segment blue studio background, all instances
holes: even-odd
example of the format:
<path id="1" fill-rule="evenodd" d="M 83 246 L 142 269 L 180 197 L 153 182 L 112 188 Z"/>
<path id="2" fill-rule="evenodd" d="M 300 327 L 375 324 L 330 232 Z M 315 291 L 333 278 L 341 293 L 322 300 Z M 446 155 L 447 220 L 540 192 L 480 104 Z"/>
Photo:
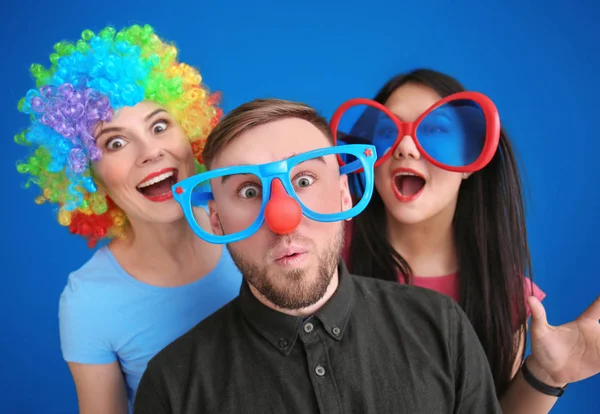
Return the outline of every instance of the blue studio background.
<path id="1" fill-rule="evenodd" d="M 176 41 L 183 61 L 199 67 L 208 86 L 223 93 L 224 111 L 257 97 L 277 97 L 308 102 L 329 118 L 339 103 L 353 97 L 373 97 L 377 89 L 393 74 L 417 67 L 431 67 L 454 75 L 468 87 L 492 97 L 521 157 L 529 187 L 528 224 L 536 281 L 548 295 L 544 302 L 550 323 L 561 324 L 576 318 L 600 293 L 597 261 L 600 201 L 596 184 L 600 170 L 596 152 L 600 149 L 597 124 L 599 87 L 598 82 L 600 25 L 600 7 L 597 1 L 564 2 L 555 0 L 486 2 L 478 1 L 305 1 L 280 4 L 263 1 L 245 2 L 105 1 L 101 3 L 66 1 L 31 3 L 4 0 L 2 7 L 1 44 L 2 57 L 0 106 L 2 133 L 0 172 L 5 179 L 1 205 L 4 227 L 1 270 L 0 311 L 0 413 L 77 413 L 76 392 L 60 351 L 57 313 L 59 296 L 70 272 L 83 264 L 92 253 L 82 241 L 57 224 L 51 207 L 34 205 L 35 189 L 22 190 L 26 178 L 16 173 L 15 162 L 25 151 L 12 140 L 27 124 L 27 117 L 16 110 L 17 102 L 33 84 L 28 69 L 34 61 L 46 65 L 54 43 L 62 39 L 77 40 L 83 28 L 98 31 L 108 23 L 120 27 L 135 23 L 153 25 L 160 36 Z M 600 376 L 570 386 L 553 411 L 557 413 L 600 413 Z"/>

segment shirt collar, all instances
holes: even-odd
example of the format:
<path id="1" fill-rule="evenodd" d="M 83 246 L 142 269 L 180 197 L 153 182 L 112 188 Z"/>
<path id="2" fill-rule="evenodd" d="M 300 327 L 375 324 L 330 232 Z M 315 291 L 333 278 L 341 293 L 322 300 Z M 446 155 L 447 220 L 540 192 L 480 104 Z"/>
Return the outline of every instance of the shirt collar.
<path id="1" fill-rule="evenodd" d="M 239 301 L 242 312 L 252 326 L 273 346 L 285 355 L 289 355 L 294 346 L 305 318 L 293 316 L 274 310 L 262 304 L 252 293 L 245 279 L 240 290 Z M 338 286 L 332 297 L 312 316 L 319 319 L 327 333 L 334 339 L 338 341 L 342 339 L 348 323 L 354 301 L 354 282 L 341 258 L 338 265 Z"/>

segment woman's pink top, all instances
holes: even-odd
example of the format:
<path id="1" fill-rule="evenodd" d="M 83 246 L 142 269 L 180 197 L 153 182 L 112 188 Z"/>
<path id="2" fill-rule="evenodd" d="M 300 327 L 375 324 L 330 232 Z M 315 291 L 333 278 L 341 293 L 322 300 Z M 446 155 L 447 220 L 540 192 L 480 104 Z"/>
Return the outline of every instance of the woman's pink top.
<path id="1" fill-rule="evenodd" d="M 459 282 L 457 273 L 448 274 L 448 275 L 429 277 L 413 276 L 411 285 L 433 290 L 451 297 L 457 302 L 459 301 Z M 524 277 L 524 289 L 526 297 L 533 295 L 542 302 L 546 295 L 537 285 Z M 347 222 L 345 232 L 345 242 L 342 254 L 343 258 L 348 266 L 350 266 L 349 254 L 352 228 L 352 222 Z M 398 281 L 405 284 L 404 278 L 398 273 Z M 526 302 L 527 318 L 530 314 L 530 309 Z"/>

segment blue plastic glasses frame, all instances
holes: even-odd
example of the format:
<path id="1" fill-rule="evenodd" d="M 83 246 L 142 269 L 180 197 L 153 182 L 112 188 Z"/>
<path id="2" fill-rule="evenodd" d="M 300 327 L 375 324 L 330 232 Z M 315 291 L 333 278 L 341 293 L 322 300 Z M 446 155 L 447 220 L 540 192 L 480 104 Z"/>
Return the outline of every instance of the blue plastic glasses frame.
<path id="1" fill-rule="evenodd" d="M 314 221 L 327 222 L 341 221 L 358 215 L 369 203 L 373 193 L 373 177 L 374 165 L 377 159 L 376 149 L 374 145 L 350 144 L 351 145 L 336 146 L 314 150 L 291 157 L 285 160 L 257 165 L 244 165 L 221 168 L 192 176 L 172 186 L 174 198 L 181 206 L 189 225 L 197 236 L 212 244 L 225 244 L 240 241 L 253 235 L 264 223 L 264 212 L 271 195 L 271 184 L 274 179 L 279 179 L 289 196 L 294 197 L 301 207 L 303 215 Z M 298 164 L 308 160 L 329 155 L 341 155 L 351 155 L 358 158 L 352 162 L 340 167 L 340 175 L 348 174 L 364 168 L 365 191 L 360 201 L 349 210 L 331 214 L 321 214 L 308 209 L 297 197 L 290 179 L 290 171 Z M 193 212 L 192 207 L 204 204 L 213 199 L 213 195 L 208 183 L 200 188 L 195 188 L 200 184 L 221 176 L 234 174 L 253 174 L 261 180 L 262 190 L 262 202 L 261 209 L 255 221 L 247 228 L 236 233 L 224 235 L 214 235 L 203 230 L 196 222 Z"/>

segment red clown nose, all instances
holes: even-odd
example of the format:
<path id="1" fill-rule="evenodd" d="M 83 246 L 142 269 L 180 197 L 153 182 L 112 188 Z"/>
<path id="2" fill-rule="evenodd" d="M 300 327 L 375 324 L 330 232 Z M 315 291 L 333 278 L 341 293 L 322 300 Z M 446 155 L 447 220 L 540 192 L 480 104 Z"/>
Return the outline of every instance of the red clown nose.
<path id="1" fill-rule="evenodd" d="M 265 209 L 264 215 L 266 223 L 273 232 L 279 234 L 287 234 L 291 233 L 296 229 L 300 222 L 302 217 L 302 211 L 300 206 L 294 198 L 288 195 L 280 180 L 274 179 L 272 182 L 270 199 Z"/>

